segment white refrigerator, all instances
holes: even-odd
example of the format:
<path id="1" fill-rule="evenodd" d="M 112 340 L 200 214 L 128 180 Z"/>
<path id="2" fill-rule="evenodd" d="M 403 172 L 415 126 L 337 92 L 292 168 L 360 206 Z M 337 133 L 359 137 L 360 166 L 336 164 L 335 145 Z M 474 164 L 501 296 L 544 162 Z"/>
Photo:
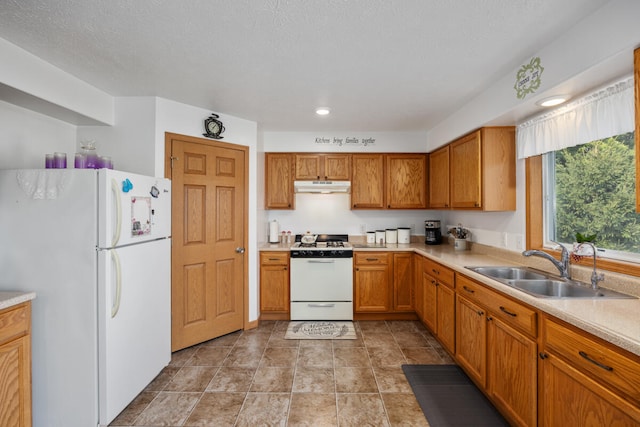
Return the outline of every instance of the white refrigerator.
<path id="1" fill-rule="evenodd" d="M 37 427 L 80 427 L 108 425 L 170 361 L 170 308 L 171 188 L 169 180 L 110 170 L 58 169 L 0 170 L 0 290 L 36 291 L 36 298 L 32 302 L 32 381 L 33 425 Z"/>

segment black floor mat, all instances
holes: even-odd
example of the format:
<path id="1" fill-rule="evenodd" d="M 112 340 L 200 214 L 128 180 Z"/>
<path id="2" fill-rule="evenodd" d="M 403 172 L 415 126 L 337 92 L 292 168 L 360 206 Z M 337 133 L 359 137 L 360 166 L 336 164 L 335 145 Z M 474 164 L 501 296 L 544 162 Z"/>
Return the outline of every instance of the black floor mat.
<path id="1" fill-rule="evenodd" d="M 467 426 L 479 427 L 510 426 L 507 422 L 458 365 L 402 365 L 403 370 L 428 422 L 431 427 L 450 427 Z"/>

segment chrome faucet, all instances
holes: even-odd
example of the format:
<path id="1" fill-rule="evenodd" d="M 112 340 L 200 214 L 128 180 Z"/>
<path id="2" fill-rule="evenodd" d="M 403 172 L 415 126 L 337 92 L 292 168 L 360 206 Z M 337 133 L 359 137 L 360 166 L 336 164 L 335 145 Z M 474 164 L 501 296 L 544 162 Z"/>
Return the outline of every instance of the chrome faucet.
<path id="1" fill-rule="evenodd" d="M 592 248 L 593 252 L 593 270 L 591 276 L 591 285 L 592 289 L 597 290 L 599 287 L 598 282 L 604 280 L 604 273 L 598 274 L 596 268 L 597 249 L 592 243 L 588 242 L 583 242 L 578 245 L 578 249 L 583 245 L 588 245 Z"/>
<path id="2" fill-rule="evenodd" d="M 554 265 L 559 271 L 562 278 L 571 279 L 570 275 L 569 266 L 569 253 L 567 249 L 561 244 L 557 242 L 553 241 L 551 242 L 555 243 L 560 246 L 561 250 L 561 260 L 559 261 L 552 256 L 545 252 L 538 250 L 527 250 L 521 253 L 524 256 L 538 256 L 546 259 L 553 263 Z"/>

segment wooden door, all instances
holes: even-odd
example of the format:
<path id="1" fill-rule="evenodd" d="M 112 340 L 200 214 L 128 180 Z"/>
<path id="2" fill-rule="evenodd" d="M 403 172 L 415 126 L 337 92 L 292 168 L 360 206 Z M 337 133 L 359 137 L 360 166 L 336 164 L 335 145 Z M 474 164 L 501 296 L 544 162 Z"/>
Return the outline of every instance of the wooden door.
<path id="1" fill-rule="evenodd" d="M 317 180 L 321 179 L 322 169 L 321 161 L 324 160 L 320 154 L 295 154 L 295 180 Z"/>
<path id="2" fill-rule="evenodd" d="M 392 209 L 425 209 L 427 206 L 427 159 L 425 154 L 386 154 L 386 176 L 387 180 L 386 185 L 386 198 L 387 208 Z"/>
<path id="3" fill-rule="evenodd" d="M 248 148 L 240 146 L 185 136 L 167 134 L 167 143 L 173 166 L 169 169 L 172 185 L 172 351 L 180 349 L 244 328 L 246 265 L 244 250 L 246 246 L 247 208 L 246 194 Z"/>
<path id="4" fill-rule="evenodd" d="M 520 426 L 537 426 L 537 347 L 536 342 L 494 317 L 490 315 L 487 329 L 488 339 L 488 347 L 491 351 L 487 359 L 488 365 L 487 369 L 488 377 L 487 382 L 489 395 L 495 403 L 513 424 Z"/>
<path id="5" fill-rule="evenodd" d="M 422 281 L 423 289 L 423 320 L 425 324 L 431 331 L 434 335 L 437 334 L 437 287 L 438 285 L 436 279 L 427 273 L 423 273 Z"/>
<path id="6" fill-rule="evenodd" d="M 584 374 L 551 353 L 545 353 L 541 363 L 542 368 L 543 390 L 540 394 L 541 403 L 541 414 L 539 418 L 539 425 L 544 427 L 571 426 L 597 427 L 604 426 L 629 427 L 640 425 L 640 409 L 625 399 L 604 387 L 598 382 Z"/>
<path id="7" fill-rule="evenodd" d="M 455 351 L 455 291 L 444 284 L 440 283 L 437 287 L 437 335 L 444 347 L 453 355 Z"/>
<path id="8" fill-rule="evenodd" d="M 286 319 L 290 310 L 289 283 L 289 252 L 260 252 L 260 302 L 261 318 L 267 320 L 268 315 L 276 313 L 280 314 L 284 314 L 287 316 L 279 316 Z"/>
<path id="9" fill-rule="evenodd" d="M 347 154 L 324 154 L 324 179 L 331 180 L 351 180 L 351 155 Z"/>
<path id="10" fill-rule="evenodd" d="M 486 344 L 486 313 L 484 309 L 470 301 L 458 295 L 456 301 L 456 357 L 457 361 L 465 370 L 468 375 L 482 388 L 486 387 Z"/>
<path id="11" fill-rule="evenodd" d="M 384 158 L 382 154 L 354 154 L 352 157 L 352 175 L 351 204 L 353 209 L 380 209 L 384 208 Z"/>
<path id="12" fill-rule="evenodd" d="M 452 208 L 462 208 L 477 209 L 482 207 L 481 192 L 482 181 L 481 172 L 481 135 L 479 130 L 461 139 L 450 144 L 450 200 Z"/>
<path id="13" fill-rule="evenodd" d="M 294 197 L 293 178 L 294 174 L 293 167 L 293 155 L 289 153 L 266 153 L 265 158 L 265 209 L 294 209 Z"/>
<path id="14" fill-rule="evenodd" d="M 449 145 L 446 146 L 429 154 L 429 208 L 449 208 L 450 199 L 449 180 Z"/>
<path id="15" fill-rule="evenodd" d="M 389 271 L 387 265 L 365 265 L 356 267 L 355 278 L 355 305 L 354 310 L 357 312 L 385 312 L 390 311 Z"/>
<path id="16" fill-rule="evenodd" d="M 393 307 L 394 311 L 413 311 L 413 291 L 412 286 L 413 282 L 412 277 L 414 273 L 412 266 L 412 253 L 393 253 L 393 286 L 394 290 L 393 301 Z"/>
<path id="17" fill-rule="evenodd" d="M 414 297 L 414 309 L 420 320 L 424 321 L 423 307 L 424 305 L 423 297 L 424 293 L 422 281 L 423 273 L 423 257 L 414 252 L 413 256 L 414 276 L 413 275 Z"/>

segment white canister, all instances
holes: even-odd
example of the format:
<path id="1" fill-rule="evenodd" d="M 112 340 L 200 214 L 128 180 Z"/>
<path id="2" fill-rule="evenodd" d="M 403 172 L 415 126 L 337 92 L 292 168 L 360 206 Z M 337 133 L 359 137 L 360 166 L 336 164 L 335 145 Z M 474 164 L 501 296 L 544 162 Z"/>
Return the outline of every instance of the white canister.
<path id="1" fill-rule="evenodd" d="M 373 231 L 368 231 L 366 234 L 366 243 L 369 244 L 375 244 L 376 242 L 376 233 Z"/>
<path id="2" fill-rule="evenodd" d="M 385 236 L 386 234 L 386 243 L 391 244 L 396 244 L 397 242 L 397 229 L 386 229 Z"/>
<path id="3" fill-rule="evenodd" d="M 410 243 L 410 228 L 401 227 L 399 228 L 398 229 L 398 243 L 402 244 L 406 244 Z"/>
<path id="4" fill-rule="evenodd" d="M 376 230 L 375 235 L 375 243 L 377 244 L 384 245 L 385 243 L 385 230 Z"/>

